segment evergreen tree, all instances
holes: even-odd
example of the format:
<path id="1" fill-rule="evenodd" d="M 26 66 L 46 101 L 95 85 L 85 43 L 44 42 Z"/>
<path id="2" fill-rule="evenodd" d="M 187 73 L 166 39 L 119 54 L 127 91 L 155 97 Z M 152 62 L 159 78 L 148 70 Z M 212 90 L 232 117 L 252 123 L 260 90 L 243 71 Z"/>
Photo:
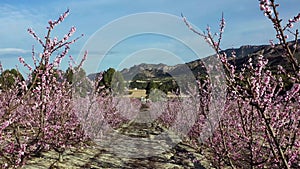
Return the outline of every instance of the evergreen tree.
<path id="1" fill-rule="evenodd" d="M 150 82 L 148 82 L 146 89 L 146 94 L 149 95 L 151 91 L 151 90 L 159 88 L 158 87 L 157 83 L 155 83 L 152 79 Z"/>
<path id="2" fill-rule="evenodd" d="M 83 97 L 87 95 L 87 93 L 92 91 L 92 86 L 86 75 L 86 73 L 84 69 L 82 68 L 78 69 L 76 66 L 74 69 L 69 68 L 66 70 L 65 77 L 69 83 L 70 84 L 72 84 L 72 86 L 75 90 L 75 94 L 76 93 Z"/>
<path id="3" fill-rule="evenodd" d="M 124 94 L 125 87 L 125 83 L 124 79 L 122 75 L 119 71 L 116 71 L 113 76 L 112 78 L 111 85 L 112 90 L 114 94 Z"/>
<path id="4" fill-rule="evenodd" d="M 98 85 L 98 89 L 100 87 L 105 87 L 99 91 L 104 91 L 107 93 L 121 94 L 124 93 L 125 87 L 125 83 L 124 79 L 122 75 L 119 71 L 117 71 L 113 68 L 109 68 L 108 70 L 104 71 L 102 75 L 102 79 L 100 81 Z"/>
<path id="5" fill-rule="evenodd" d="M 15 88 L 17 86 L 16 81 L 16 79 L 19 79 L 20 81 L 24 81 L 24 79 L 21 73 L 19 72 L 15 69 L 8 70 L 8 69 L 4 71 L 3 71 L 0 76 L 0 89 L 5 90 Z"/>

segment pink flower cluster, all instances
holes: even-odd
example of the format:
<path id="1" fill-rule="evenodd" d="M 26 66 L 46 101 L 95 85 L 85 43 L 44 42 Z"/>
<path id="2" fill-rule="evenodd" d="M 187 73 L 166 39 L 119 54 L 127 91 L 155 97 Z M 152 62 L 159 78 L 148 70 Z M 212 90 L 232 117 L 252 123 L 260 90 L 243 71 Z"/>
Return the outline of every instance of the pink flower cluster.
<path id="1" fill-rule="evenodd" d="M 272 12 L 271 7 L 270 7 L 273 2 L 271 0 L 271 2 L 268 0 L 260 0 L 260 10 L 265 11 L 263 12 L 267 15 L 272 14 Z"/>
<path id="2" fill-rule="evenodd" d="M 63 58 L 68 54 L 69 46 L 75 42 L 78 38 L 71 40 L 68 39 L 77 31 L 73 26 L 68 33 L 60 40 L 56 38 L 51 39 L 51 34 L 54 27 L 65 19 L 69 12 L 69 10 L 60 16 L 58 20 L 53 22 L 49 22 L 49 26 L 45 41 L 38 37 L 32 29 L 28 29 L 28 32 L 42 45 L 43 49 L 40 60 L 35 57 L 34 47 L 32 50 L 32 58 L 34 62 L 34 69 L 20 56 L 19 61 L 31 71 L 27 82 L 20 79 L 15 79 L 16 89 L 0 90 L 0 164 L 1 168 L 19 167 L 25 165 L 27 160 L 33 155 L 36 155 L 45 150 L 55 150 L 60 158 L 67 147 L 80 145 L 87 137 L 81 127 L 79 119 L 76 115 L 72 93 L 72 87 L 70 83 L 58 68 Z M 56 55 L 53 61 L 49 58 L 53 56 L 55 51 L 64 47 L 64 50 Z M 81 66 L 86 57 L 87 52 L 81 62 Z"/>
<path id="3" fill-rule="evenodd" d="M 61 15 L 58 20 L 54 20 L 54 21 L 51 20 L 47 23 L 49 23 L 49 25 L 48 29 L 51 30 L 57 25 L 61 23 L 62 21 L 63 23 L 63 21 L 69 14 L 69 9 Z"/>
<path id="4" fill-rule="evenodd" d="M 220 48 L 215 46 L 220 45 L 219 40 L 215 40 L 210 34 L 200 34 L 215 50 L 226 71 L 227 95 L 225 109 L 218 118 L 217 126 L 212 133 L 212 137 L 203 143 L 199 145 L 201 149 L 206 149 L 210 155 L 206 157 L 211 160 L 212 165 L 217 168 L 231 167 L 232 168 L 299 168 L 300 154 L 299 148 L 300 140 L 300 132 L 299 128 L 300 114 L 300 87 L 299 64 L 295 58 L 295 51 L 287 41 L 287 28 L 292 28 L 292 24 L 299 21 L 300 14 L 289 20 L 288 26 L 281 27 L 281 20 L 277 11 L 279 4 L 275 4 L 275 0 L 260 0 L 260 8 L 264 13 L 272 22 L 277 33 L 279 44 L 282 48 L 280 55 L 286 56 L 293 71 L 287 71 L 282 65 L 278 65 L 278 71 L 269 70 L 269 65 L 268 60 L 262 55 L 257 54 L 249 57 L 248 63 L 243 65 L 242 69 L 237 69 L 237 65 L 235 65 L 235 55 L 228 57 L 226 54 L 221 52 Z M 207 104 L 212 102 L 208 99 L 211 93 L 203 94 L 205 86 L 199 85 L 200 93 L 206 101 L 199 107 L 203 116 L 198 116 L 197 122 L 190 131 L 190 136 L 195 139 L 202 138 L 205 130 L 203 123 L 208 120 L 213 124 L 216 122 L 207 117 L 209 111 L 215 111 L 207 108 Z M 298 30 L 293 33 L 290 29 L 288 32 L 297 38 Z M 186 19 L 184 19 L 185 25 L 189 25 Z M 271 41 L 272 47 L 276 45 Z M 221 27 L 220 33 L 224 32 Z M 297 45 L 297 39 L 294 43 Z M 206 32 L 210 32 L 209 28 Z"/>
<path id="5" fill-rule="evenodd" d="M 288 22 L 288 27 L 291 28 L 293 27 L 293 24 L 300 21 L 300 13 L 298 13 L 298 15 L 293 18 L 288 20 L 289 24 Z"/>

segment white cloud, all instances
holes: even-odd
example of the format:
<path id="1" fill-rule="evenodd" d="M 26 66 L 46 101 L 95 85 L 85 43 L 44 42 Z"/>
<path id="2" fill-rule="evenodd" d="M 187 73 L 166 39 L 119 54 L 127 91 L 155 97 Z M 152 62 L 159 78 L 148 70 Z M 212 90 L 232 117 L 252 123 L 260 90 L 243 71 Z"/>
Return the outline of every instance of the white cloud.
<path id="1" fill-rule="evenodd" d="M 30 52 L 30 51 L 18 48 L 0 48 L 0 55 L 9 54 L 24 54 Z"/>

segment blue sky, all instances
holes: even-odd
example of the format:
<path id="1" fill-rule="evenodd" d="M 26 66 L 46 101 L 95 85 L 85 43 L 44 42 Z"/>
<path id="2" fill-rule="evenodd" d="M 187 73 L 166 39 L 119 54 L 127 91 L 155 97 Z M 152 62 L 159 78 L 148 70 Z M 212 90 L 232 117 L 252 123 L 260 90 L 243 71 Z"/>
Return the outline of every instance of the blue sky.
<path id="1" fill-rule="evenodd" d="M 73 0 L 54 0 L 50 1 L 30 0 L 0 0 L 0 61 L 5 69 L 15 67 L 16 64 L 22 72 L 26 72 L 18 62 L 18 56 L 23 56 L 28 63 L 31 63 L 31 49 L 33 44 L 36 49 L 36 53 L 41 52 L 39 46 L 27 32 L 27 28 L 33 28 L 41 37 L 45 36 L 47 21 L 55 19 L 67 9 L 70 9 L 70 15 L 63 23 L 59 25 L 53 35 L 61 37 L 69 30 L 72 25 L 76 26 L 77 31 L 74 37 L 84 34 L 85 36 L 72 46 L 69 54 L 77 59 L 81 56 L 82 50 L 89 50 L 88 60 L 84 66 L 88 73 L 104 70 L 111 66 L 120 69 L 144 62 L 151 63 L 160 63 L 171 64 L 182 63 L 209 55 L 212 51 L 205 47 L 200 38 L 193 34 L 187 29 L 185 29 L 182 22 L 175 22 L 177 18 L 179 21 L 182 12 L 194 26 L 200 31 L 205 29 L 207 24 L 211 25 L 213 30 L 218 30 L 219 19 L 223 11 L 226 21 L 226 26 L 222 46 L 223 49 L 242 46 L 240 45 L 252 45 L 267 44 L 270 39 L 273 39 L 275 33 L 272 28 L 272 24 L 267 20 L 259 9 L 259 2 L 256 0 L 217 0 L 213 1 L 193 0 L 186 1 L 178 0 Z M 299 12 L 300 0 L 278 0 L 281 5 L 279 9 L 281 17 L 287 20 Z M 132 29 L 130 36 L 124 37 L 120 37 L 122 33 L 130 31 L 127 29 Z M 145 21 L 144 13 L 154 16 Z M 66 69 L 67 61 L 66 59 L 62 65 L 62 69 Z M 131 24 L 136 26 L 137 30 L 133 27 L 127 27 Z M 155 32 L 150 29 L 155 24 Z M 140 16 L 143 21 L 136 18 L 136 16 Z M 110 28 L 109 32 L 105 32 L 106 28 Z M 142 29 L 137 34 L 133 32 Z M 194 51 L 199 49 L 200 54 Z M 170 24 L 172 19 L 175 24 Z M 294 26 L 299 28 L 299 23 Z M 113 44 L 110 46 L 104 46 L 108 44 Z M 110 26 L 116 26 L 111 29 Z M 115 42 L 111 39 L 117 39 Z M 169 17 L 170 22 L 167 22 Z"/>

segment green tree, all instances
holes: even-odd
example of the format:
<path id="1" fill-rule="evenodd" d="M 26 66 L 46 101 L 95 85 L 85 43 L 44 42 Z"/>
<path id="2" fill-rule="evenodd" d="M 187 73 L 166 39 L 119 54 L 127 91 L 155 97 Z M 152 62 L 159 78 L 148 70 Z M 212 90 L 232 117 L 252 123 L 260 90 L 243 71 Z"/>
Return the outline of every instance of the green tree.
<path id="1" fill-rule="evenodd" d="M 132 89 L 136 88 L 139 89 L 146 89 L 146 88 L 148 84 L 147 82 L 139 82 L 136 80 L 131 82 L 130 81 L 129 87 Z"/>
<path id="2" fill-rule="evenodd" d="M 7 70 L 3 71 L 0 76 L 0 89 L 5 90 L 15 88 L 17 86 L 16 82 L 17 78 L 19 81 L 24 81 L 24 79 L 21 73 L 19 72 L 15 69 L 8 70 L 7 68 Z"/>
<path id="3" fill-rule="evenodd" d="M 168 79 L 164 81 L 159 85 L 158 89 L 162 91 L 166 94 L 169 92 L 176 92 L 179 87 L 176 82 L 176 81 L 172 79 Z"/>
<path id="4" fill-rule="evenodd" d="M 73 80 L 74 70 L 73 70 L 69 67 L 66 71 L 64 75 L 64 76 L 69 84 L 72 84 L 73 82 Z"/>
<path id="5" fill-rule="evenodd" d="M 146 89 L 146 94 L 149 95 L 151 91 L 151 90 L 159 88 L 158 87 L 157 83 L 155 83 L 152 79 L 150 82 L 148 82 Z"/>
<path id="6" fill-rule="evenodd" d="M 72 86 L 75 90 L 75 93 L 79 94 L 82 97 L 86 96 L 88 92 L 91 92 L 92 90 L 92 86 L 86 75 L 86 74 L 85 70 L 81 68 L 79 70 L 76 66 L 74 69 L 68 68 L 64 76 L 67 80 Z"/>
<path id="7" fill-rule="evenodd" d="M 114 73 L 116 72 L 114 68 L 109 68 L 109 69 L 103 72 L 102 77 L 102 78 L 99 83 L 98 87 L 104 86 L 106 89 L 111 89 L 111 83 Z"/>
<path id="8" fill-rule="evenodd" d="M 111 82 L 111 87 L 114 94 L 124 94 L 125 88 L 125 82 L 122 74 L 120 73 L 122 72 L 116 71 L 113 76 Z"/>
<path id="9" fill-rule="evenodd" d="M 108 93 L 120 94 L 124 93 L 125 87 L 125 83 L 124 79 L 122 75 L 118 70 L 117 72 L 114 68 L 110 68 L 102 73 L 102 78 L 98 84 L 98 88 L 100 87 L 104 87 L 100 92 L 106 91 L 104 92 Z"/>

